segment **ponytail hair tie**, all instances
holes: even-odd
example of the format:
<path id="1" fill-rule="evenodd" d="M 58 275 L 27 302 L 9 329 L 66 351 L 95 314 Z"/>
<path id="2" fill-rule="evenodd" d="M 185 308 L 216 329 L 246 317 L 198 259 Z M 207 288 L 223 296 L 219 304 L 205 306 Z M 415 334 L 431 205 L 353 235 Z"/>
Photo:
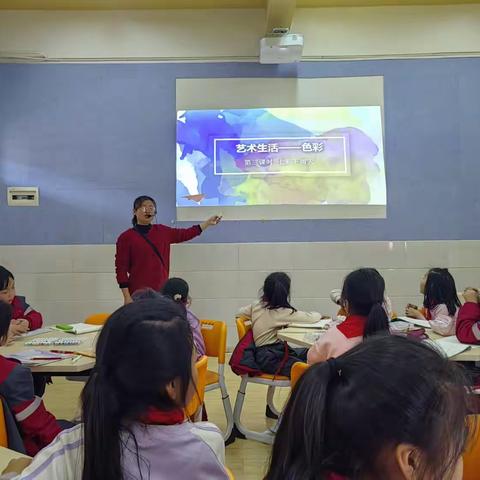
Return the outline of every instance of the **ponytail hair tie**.
<path id="1" fill-rule="evenodd" d="M 177 302 L 181 300 L 182 300 L 182 295 L 178 293 L 173 296 L 174 301 L 178 301 Z"/>
<path id="2" fill-rule="evenodd" d="M 342 370 L 337 359 L 332 357 L 333 358 L 328 359 L 327 362 L 328 365 L 330 370 L 330 379 L 332 379 L 336 376 L 338 375 L 340 378 L 342 374 Z"/>

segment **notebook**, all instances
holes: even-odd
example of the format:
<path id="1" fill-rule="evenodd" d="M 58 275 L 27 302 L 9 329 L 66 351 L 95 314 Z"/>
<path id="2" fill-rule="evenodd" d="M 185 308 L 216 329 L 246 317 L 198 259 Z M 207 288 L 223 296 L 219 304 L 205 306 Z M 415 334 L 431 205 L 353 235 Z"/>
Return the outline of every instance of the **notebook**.
<path id="1" fill-rule="evenodd" d="M 427 320 L 421 319 L 417 319 L 406 317 L 397 317 L 397 320 L 399 320 L 413 324 L 421 327 L 430 329 L 431 327 L 430 322 Z"/>
<path id="2" fill-rule="evenodd" d="M 73 324 L 59 324 L 55 325 L 55 329 L 68 333 L 76 334 L 76 335 L 89 333 L 98 331 L 102 329 L 102 325 L 93 325 L 82 323 L 75 323 Z"/>
<path id="3" fill-rule="evenodd" d="M 426 341 L 429 343 L 435 348 L 443 353 L 447 358 L 451 358 L 463 352 L 472 348 L 472 346 L 460 343 L 455 336 L 451 336 L 435 340 L 437 341 L 430 340 Z"/>
<path id="4" fill-rule="evenodd" d="M 14 354 L 4 355 L 8 358 L 16 360 L 24 365 L 29 366 L 45 365 L 53 362 L 63 360 L 73 356 L 70 354 L 62 354 L 41 350 L 30 349 L 18 352 Z"/>
<path id="5" fill-rule="evenodd" d="M 289 325 L 289 328 L 300 328 L 305 329 L 303 328 L 320 329 L 328 329 L 331 323 L 332 323 L 332 319 L 330 318 L 326 318 L 328 319 L 322 319 L 314 323 L 293 323 Z"/>

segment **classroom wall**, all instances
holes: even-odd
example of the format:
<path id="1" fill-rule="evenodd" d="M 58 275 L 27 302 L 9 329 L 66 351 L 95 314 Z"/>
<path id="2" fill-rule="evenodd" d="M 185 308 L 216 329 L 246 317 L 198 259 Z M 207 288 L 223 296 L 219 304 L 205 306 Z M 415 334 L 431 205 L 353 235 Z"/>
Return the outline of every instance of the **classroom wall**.
<path id="1" fill-rule="evenodd" d="M 367 264 L 380 267 L 396 309 L 400 312 L 407 301 L 420 302 L 417 290 L 419 278 L 429 266 L 449 266 L 457 279 L 457 288 L 479 284 L 480 235 L 473 219 L 478 217 L 479 203 L 475 196 L 464 202 L 462 188 L 451 192 L 446 181 L 461 173 L 466 182 L 463 189 L 476 191 L 476 165 L 461 163 L 435 175 L 435 185 L 422 182 L 414 168 L 422 168 L 411 155 L 412 167 L 397 176 L 399 165 L 388 155 L 387 175 L 404 185 L 414 184 L 417 192 L 408 207 L 417 237 L 422 241 L 392 241 L 409 237 L 400 227 L 397 231 L 405 235 L 395 236 L 375 222 L 356 224 L 323 223 L 321 228 L 293 223 L 283 227 L 283 242 L 237 243 L 251 240 L 240 225 L 226 236 L 222 226 L 204 236 L 205 244 L 187 244 L 173 247 L 173 274 L 184 276 L 191 284 L 195 312 L 202 317 L 225 319 L 229 325 L 229 346 L 235 343 L 233 316 L 237 308 L 253 300 L 267 271 L 284 269 L 292 273 L 296 306 L 332 314 L 335 309 L 328 299 L 328 290 L 337 287 L 348 270 Z M 16 272 L 18 291 L 44 314 L 48 323 L 80 320 L 94 311 L 113 311 L 122 301 L 113 274 L 114 237 L 129 222 L 129 198 L 138 192 L 138 182 L 132 182 L 130 195 L 119 196 L 114 181 L 101 203 L 91 197 L 93 181 L 80 184 L 81 189 L 71 196 L 68 187 L 79 175 L 58 176 L 57 167 L 45 171 L 36 167 L 31 171 L 44 174 L 59 186 L 64 198 L 51 212 L 51 218 L 39 222 L 35 214 L 25 212 L 14 222 L 3 214 L 0 232 L 0 262 Z M 247 61 L 258 56 L 258 40 L 264 31 L 264 12 L 257 10 L 190 12 L 102 12 L 0 11 L 0 58 L 41 53 L 53 60 L 114 60 Z M 303 9 L 296 12 L 293 29 L 306 35 L 305 56 L 306 60 L 439 55 L 478 56 L 480 41 L 480 5 L 459 6 L 320 9 Z M 439 76 L 435 66 L 417 94 L 438 106 L 433 112 L 440 130 L 419 131 L 410 124 L 415 119 L 394 109 L 386 125 L 396 121 L 411 128 L 406 140 L 428 133 L 433 158 L 446 149 L 454 162 L 466 137 L 475 135 L 479 108 L 478 97 L 458 93 L 466 85 L 472 91 L 479 82 L 474 69 L 459 80 L 455 61 L 447 66 L 448 78 Z M 14 112 L 21 124 L 6 136 L 0 136 L 0 183 L 7 170 L 3 153 L 15 141 L 27 153 L 32 139 L 28 136 L 18 142 L 29 118 L 39 114 L 26 103 Z M 402 63 L 400 105 L 408 102 L 408 94 L 419 85 L 408 63 Z M 452 137 L 451 105 L 459 99 L 466 113 L 460 137 Z M 427 199 L 431 194 L 457 202 L 458 210 L 444 220 L 428 217 L 444 210 L 444 205 Z M 404 188 L 390 186 L 390 203 L 398 207 L 409 200 Z M 321 64 L 316 74 L 345 74 L 345 64 Z M 357 63 L 351 73 L 382 74 L 377 64 Z M 257 67 L 264 74 L 296 75 L 296 68 Z M 27 168 L 16 169 L 13 177 L 25 184 L 33 184 Z M 255 225 L 260 241 L 272 233 L 271 222 Z M 19 83 L 19 95 L 29 95 L 39 86 L 27 81 Z M 393 149 L 403 148 L 403 157 L 410 152 L 407 142 L 392 134 Z M 61 109 L 61 102 L 44 97 L 43 109 Z M 77 216 L 79 203 L 88 219 L 79 225 Z M 91 178 L 107 178 L 108 169 L 95 177 L 96 163 L 91 168 Z M 47 145 L 37 153 L 50 153 L 54 162 L 56 150 Z M 117 218 L 107 230 L 100 228 L 101 221 Z M 429 109 L 419 107 L 414 116 L 430 116 Z M 149 109 L 143 117 L 133 117 L 132 126 L 152 115 Z M 5 183 L 0 190 L 0 209 L 5 203 Z M 476 151 L 473 143 L 467 157 L 475 161 Z M 451 238 L 471 238 L 465 241 L 444 240 L 453 231 Z M 191 73 L 189 65 L 179 67 L 184 74 Z M 99 244 L 89 245 L 92 231 Z M 235 74 L 252 69 L 236 66 Z M 42 195 L 42 205 L 49 202 L 49 195 Z M 114 91 L 120 104 L 122 89 Z M 160 78 L 158 92 L 165 91 Z M 120 83 L 128 81 L 128 76 L 119 79 Z M 272 231 L 282 232 L 281 224 Z M 92 146 L 92 157 L 99 151 Z M 386 96 L 394 92 L 387 86 Z M 381 237 L 372 242 L 372 234 Z"/>
<path id="2" fill-rule="evenodd" d="M 372 242 L 343 242 L 207 244 L 186 244 L 174 246 L 172 254 L 173 275 L 179 275 L 189 282 L 193 299 L 192 309 L 199 317 L 225 320 L 228 325 L 230 347 L 235 345 L 236 335 L 234 316 L 238 308 L 254 301 L 266 275 L 275 270 L 285 270 L 292 274 L 294 305 L 300 309 L 315 310 L 334 315 L 336 307 L 328 298 L 329 290 L 341 286 L 342 280 L 349 271 L 360 266 L 377 266 L 384 276 L 395 310 L 402 313 L 407 302 L 420 304 L 422 300 L 418 293 L 420 278 L 428 268 L 436 266 L 449 266 L 460 290 L 469 285 L 480 285 L 480 241 L 472 241 Z M 70 321 L 81 321 L 89 314 L 102 311 L 110 312 L 120 306 L 122 299 L 114 277 L 112 260 L 114 253 L 114 245 L 73 245 L 69 246 L 0 246 L 0 263 L 9 267 L 16 273 L 17 293 L 26 295 L 29 302 L 43 313 L 48 324 Z"/>
<path id="3" fill-rule="evenodd" d="M 0 11 L 0 58 L 9 53 L 26 54 L 34 52 L 42 53 L 52 59 L 106 59 L 133 60 L 144 59 L 183 60 L 234 60 L 251 59 L 258 56 L 258 42 L 265 29 L 265 11 L 260 9 L 246 10 L 134 11 Z M 390 56 L 408 56 L 438 54 L 478 54 L 480 42 L 480 5 L 457 5 L 453 6 L 438 6 L 296 9 L 292 30 L 305 35 L 304 59 L 349 57 Z"/>

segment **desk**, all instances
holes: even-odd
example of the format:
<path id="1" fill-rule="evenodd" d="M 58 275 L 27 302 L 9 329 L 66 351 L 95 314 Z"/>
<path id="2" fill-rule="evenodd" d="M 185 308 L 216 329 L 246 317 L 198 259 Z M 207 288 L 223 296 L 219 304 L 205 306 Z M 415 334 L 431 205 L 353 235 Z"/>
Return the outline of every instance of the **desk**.
<path id="1" fill-rule="evenodd" d="M 314 342 L 309 336 L 308 334 L 317 334 L 323 332 L 315 329 L 304 329 L 296 327 L 288 327 L 278 332 L 277 337 L 281 340 L 303 347 L 311 347 Z M 461 361 L 480 362 L 480 347 L 471 346 L 473 347 L 451 358 L 454 361 Z M 433 340 L 441 339 L 443 337 L 427 329 L 426 332 L 429 337 Z"/>
<path id="2" fill-rule="evenodd" d="M 0 447 L 0 472 L 2 472 L 7 466 L 10 461 L 17 458 L 30 458 L 30 457 L 4 447 Z"/>
<path id="3" fill-rule="evenodd" d="M 15 339 L 12 345 L 0 347 L 0 354 L 5 356 L 25 350 L 29 349 L 44 350 L 57 350 L 80 351 L 94 353 L 96 341 L 99 332 L 95 332 L 79 335 L 74 335 L 59 331 L 54 331 L 34 336 Z M 95 358 L 83 356 L 73 364 L 70 358 L 64 360 L 52 362 L 42 366 L 37 366 L 31 367 L 32 373 L 39 373 L 55 375 L 66 375 L 79 373 L 87 371 L 91 369 L 95 366 Z M 49 338 L 47 337 L 72 338 L 82 340 L 82 343 L 78 345 L 66 345 L 36 346 L 26 346 L 25 342 L 38 338 Z"/>

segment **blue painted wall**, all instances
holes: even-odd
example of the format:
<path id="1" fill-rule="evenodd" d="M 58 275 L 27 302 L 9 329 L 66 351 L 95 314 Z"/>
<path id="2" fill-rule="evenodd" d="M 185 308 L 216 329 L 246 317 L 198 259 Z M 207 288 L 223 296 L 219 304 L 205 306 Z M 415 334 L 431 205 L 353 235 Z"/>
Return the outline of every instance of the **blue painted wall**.
<path id="1" fill-rule="evenodd" d="M 385 148 L 388 195 L 388 218 L 384 220 L 327 220 L 252 222 L 226 222 L 202 236 L 200 242 L 302 241 L 480 239 L 480 195 L 478 191 L 480 120 L 480 58 L 449 59 L 307 63 L 280 67 L 246 63 L 196 64 L 92 64 L 0 65 L 0 244 L 90 244 L 113 243 L 119 233 L 129 226 L 132 198 L 144 193 L 154 196 L 159 204 L 158 221 L 169 224 L 175 217 L 175 78 L 236 77 L 321 77 L 375 75 L 384 75 L 386 142 Z M 6 206 L 6 186 L 40 186 L 41 207 L 37 208 L 10 208 Z"/>

